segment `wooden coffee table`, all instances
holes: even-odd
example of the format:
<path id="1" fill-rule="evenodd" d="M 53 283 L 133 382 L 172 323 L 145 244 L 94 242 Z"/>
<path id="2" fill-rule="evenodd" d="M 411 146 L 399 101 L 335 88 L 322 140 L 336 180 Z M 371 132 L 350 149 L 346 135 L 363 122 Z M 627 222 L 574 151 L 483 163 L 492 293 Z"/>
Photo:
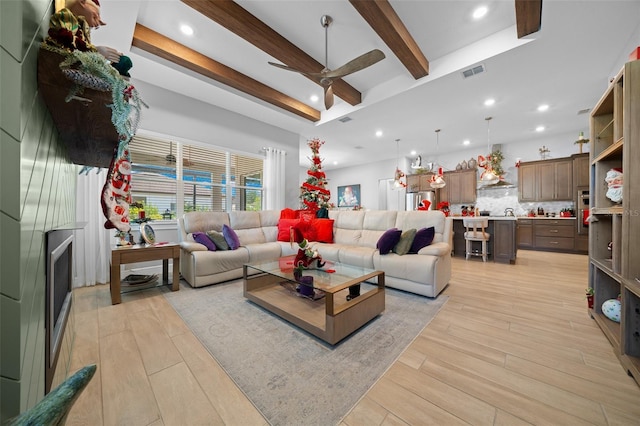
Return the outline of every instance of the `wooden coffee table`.
<path id="1" fill-rule="evenodd" d="M 383 312 L 385 308 L 385 272 L 336 263 L 328 262 L 321 270 L 305 270 L 303 275 L 314 277 L 313 288 L 324 292 L 326 296 L 317 300 L 299 296 L 294 290 L 296 281 L 293 276 L 293 255 L 275 261 L 258 263 L 251 263 L 244 265 L 244 296 L 249 300 L 332 345 L 337 343 Z M 372 288 L 362 288 L 361 295 L 348 301 L 346 299 L 349 287 L 360 284 L 366 281 L 376 281 L 377 286 Z M 330 274 L 327 270 L 336 271 Z"/>
<path id="2" fill-rule="evenodd" d="M 163 260 L 163 284 L 168 284 L 168 260 L 173 258 L 172 291 L 179 291 L 180 249 L 180 244 L 173 244 L 151 245 L 143 245 L 125 246 L 113 248 L 111 254 L 111 270 L 110 287 L 112 304 L 117 304 L 121 303 L 121 265 L 124 264 L 158 260 Z"/>

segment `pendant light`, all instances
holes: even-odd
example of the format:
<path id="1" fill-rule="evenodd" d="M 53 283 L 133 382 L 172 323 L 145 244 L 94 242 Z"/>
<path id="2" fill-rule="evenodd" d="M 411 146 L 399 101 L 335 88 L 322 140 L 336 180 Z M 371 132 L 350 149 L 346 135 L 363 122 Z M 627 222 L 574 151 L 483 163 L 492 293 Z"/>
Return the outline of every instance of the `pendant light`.
<path id="1" fill-rule="evenodd" d="M 485 167 L 485 172 L 482 173 L 480 180 L 482 185 L 493 185 L 499 182 L 499 176 L 497 176 L 492 167 L 490 161 L 483 158 L 483 163 L 485 163 L 480 165 Z M 487 123 L 487 141 L 489 156 L 491 156 L 492 151 L 490 141 L 490 122 L 492 119 L 492 117 L 486 117 L 485 119 Z"/>
<path id="2" fill-rule="evenodd" d="M 443 167 L 439 166 L 436 174 L 432 175 L 430 180 L 430 184 L 431 188 L 438 189 L 445 187 L 446 183 L 443 176 Z M 440 152 L 439 151 L 439 133 L 441 129 L 435 129 L 436 137 L 436 153 Z"/>
<path id="3" fill-rule="evenodd" d="M 394 175 L 393 189 L 397 189 L 406 188 L 406 183 L 401 179 L 405 177 L 405 175 L 399 168 L 399 143 L 400 139 L 396 139 L 395 141 L 397 146 L 397 156 L 396 169 Z"/>

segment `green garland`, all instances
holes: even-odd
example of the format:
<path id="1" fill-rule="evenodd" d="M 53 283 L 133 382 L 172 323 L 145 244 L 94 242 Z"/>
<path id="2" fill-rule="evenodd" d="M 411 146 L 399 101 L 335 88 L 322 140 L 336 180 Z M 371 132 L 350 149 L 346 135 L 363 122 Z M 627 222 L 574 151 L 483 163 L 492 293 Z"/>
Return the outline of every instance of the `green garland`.
<path id="1" fill-rule="evenodd" d="M 77 50 L 72 52 L 42 43 L 41 47 L 59 54 L 65 58 L 59 65 L 61 70 L 74 69 L 87 74 L 102 81 L 110 88 L 112 96 L 112 104 L 107 105 L 112 111 L 111 121 L 120 137 L 119 154 L 123 154 L 128 148 L 128 143 L 135 134 L 139 123 L 140 113 L 143 106 L 148 108 L 147 104 L 143 102 L 135 88 L 119 74 L 100 53 L 90 51 L 84 52 Z M 69 102 L 72 97 L 82 93 L 86 87 L 75 83 L 64 101 Z"/>
<path id="2" fill-rule="evenodd" d="M 504 154 L 499 150 L 497 150 L 492 152 L 489 156 L 488 160 L 491 167 L 497 176 L 504 176 L 504 170 L 501 165 L 501 164 L 504 159 Z"/>

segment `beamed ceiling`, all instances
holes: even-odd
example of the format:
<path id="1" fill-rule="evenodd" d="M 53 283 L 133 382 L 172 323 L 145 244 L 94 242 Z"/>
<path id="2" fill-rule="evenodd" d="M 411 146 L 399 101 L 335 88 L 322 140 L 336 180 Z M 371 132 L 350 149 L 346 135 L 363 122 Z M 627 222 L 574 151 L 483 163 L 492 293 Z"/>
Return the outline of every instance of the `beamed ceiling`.
<path id="1" fill-rule="evenodd" d="M 137 23 L 135 30 L 132 45 L 136 47 L 255 97 L 311 121 L 317 121 L 321 118 L 319 111 L 215 60 L 197 52 Z M 181 0 L 182 2 L 289 67 L 319 73 L 325 67 L 319 62 L 237 3 L 230 0 Z M 397 57 L 411 75 L 417 80 L 429 74 L 429 62 L 391 5 L 387 0 L 348 0 L 351 4 Z M 515 17 L 518 30 L 518 39 L 537 32 L 541 25 L 542 0 L 515 0 Z M 361 104 L 362 95 L 358 90 L 340 78 L 332 84 L 334 94 L 351 105 Z M 307 77 L 319 86 L 320 81 Z"/>
<path id="2" fill-rule="evenodd" d="M 115 46 L 133 59 L 132 80 L 179 93 L 301 135 L 301 139 L 319 137 L 327 142 L 323 150 L 328 161 L 339 158 L 342 166 L 395 157 L 395 139 L 402 139 L 402 154 L 412 148 L 424 154 L 433 153 L 436 128 L 441 128 L 439 149 L 443 153 L 462 149 L 461 140 L 472 139 L 471 149 L 486 145 L 486 116 L 492 115 L 493 144 L 541 138 L 532 129 L 543 123 L 549 128 L 546 137 L 588 130 L 588 114 L 580 117 L 577 112 L 595 105 L 613 71 L 621 66 L 624 48 L 638 31 L 639 2 L 618 1 L 500 0 L 480 1 L 464 0 L 330 0 L 167 0 L 155 1 L 103 2 L 102 15 L 108 25 L 92 34 L 94 43 Z M 318 79 L 267 65 L 270 61 L 311 72 L 321 72 L 325 59 L 325 31 L 320 24 L 320 16 L 327 14 L 335 20 L 328 30 L 328 67 L 334 69 L 373 49 L 383 50 L 386 59 L 332 83 L 337 103 L 329 110 L 309 99 L 311 94 L 323 95 Z M 488 15 L 478 22 L 471 19 L 471 12 L 482 3 L 488 6 Z M 484 73 L 464 80 L 461 75 L 462 70 L 483 64 Z M 549 114 L 544 118 L 533 112 L 539 103 L 550 104 Z M 196 30 L 193 38 L 180 34 L 179 25 L 188 24 Z M 488 110 L 481 104 L 488 97 L 496 98 L 494 109 Z M 383 141 L 375 138 L 374 130 L 384 131 Z M 353 120 L 345 124 L 339 120 L 347 116 Z"/>

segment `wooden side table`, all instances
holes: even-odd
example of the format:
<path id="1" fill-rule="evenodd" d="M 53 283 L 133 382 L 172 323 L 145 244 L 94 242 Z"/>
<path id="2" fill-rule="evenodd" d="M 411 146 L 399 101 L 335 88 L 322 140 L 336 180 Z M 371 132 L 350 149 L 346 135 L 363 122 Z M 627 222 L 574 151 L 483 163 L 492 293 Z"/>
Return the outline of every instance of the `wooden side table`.
<path id="1" fill-rule="evenodd" d="M 180 247 L 178 244 L 166 244 L 162 245 L 139 245 L 118 247 L 111 250 L 111 270 L 110 287 L 112 304 L 117 304 L 121 303 L 121 265 L 124 264 L 158 260 L 163 260 L 163 284 L 168 284 L 168 260 L 173 258 L 172 292 L 179 290 L 179 279 Z"/>

